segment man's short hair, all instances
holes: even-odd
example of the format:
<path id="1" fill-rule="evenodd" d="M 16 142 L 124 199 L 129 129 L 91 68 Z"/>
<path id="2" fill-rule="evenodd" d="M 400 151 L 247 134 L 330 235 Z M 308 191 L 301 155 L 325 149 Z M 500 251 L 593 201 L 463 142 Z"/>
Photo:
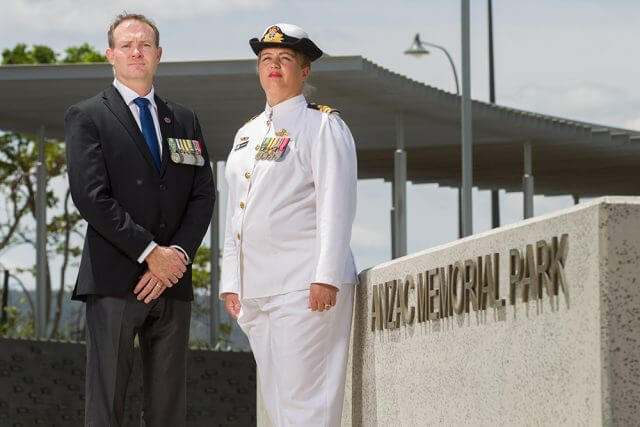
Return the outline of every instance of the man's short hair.
<path id="1" fill-rule="evenodd" d="M 141 14 L 128 13 L 124 10 L 121 14 L 117 15 L 112 23 L 109 28 L 108 33 L 108 43 L 110 48 L 114 48 L 114 39 L 113 34 L 116 28 L 123 22 L 129 20 L 134 20 L 139 21 L 148 25 L 152 28 L 155 36 L 155 43 L 156 47 L 159 47 L 159 31 L 154 23 L 150 19 L 145 16 Z"/>

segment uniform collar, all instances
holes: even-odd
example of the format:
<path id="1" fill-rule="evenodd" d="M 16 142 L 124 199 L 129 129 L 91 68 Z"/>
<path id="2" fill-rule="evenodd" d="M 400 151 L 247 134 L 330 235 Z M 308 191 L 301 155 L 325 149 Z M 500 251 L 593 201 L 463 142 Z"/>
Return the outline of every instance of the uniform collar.
<path id="1" fill-rule="evenodd" d="M 116 78 L 114 78 L 113 84 L 120 94 L 128 107 L 136 98 L 141 97 L 137 93 L 127 86 L 121 82 Z M 143 97 L 149 100 L 154 109 L 157 111 L 157 107 L 154 96 L 154 88 L 153 85 L 149 93 Z"/>
<path id="2" fill-rule="evenodd" d="M 301 94 L 286 100 L 272 107 L 268 105 L 268 103 L 265 104 L 265 113 L 267 117 L 271 116 L 275 116 L 286 113 L 302 106 L 306 106 L 307 102 L 304 96 Z"/>

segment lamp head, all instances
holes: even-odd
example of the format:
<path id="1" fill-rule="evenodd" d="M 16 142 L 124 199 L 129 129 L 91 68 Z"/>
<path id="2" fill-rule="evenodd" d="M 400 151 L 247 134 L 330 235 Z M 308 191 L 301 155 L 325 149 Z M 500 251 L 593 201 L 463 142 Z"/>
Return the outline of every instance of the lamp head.
<path id="1" fill-rule="evenodd" d="M 425 49 L 423 44 L 420 39 L 419 33 L 417 33 L 413 41 L 408 49 L 404 53 L 411 56 L 418 57 L 431 53 Z"/>

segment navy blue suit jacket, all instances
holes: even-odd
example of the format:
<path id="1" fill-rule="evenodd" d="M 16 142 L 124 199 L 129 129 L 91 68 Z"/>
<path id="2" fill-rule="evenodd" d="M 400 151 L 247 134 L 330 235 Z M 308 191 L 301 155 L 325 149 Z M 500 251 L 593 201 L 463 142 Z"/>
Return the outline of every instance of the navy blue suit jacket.
<path id="1" fill-rule="evenodd" d="M 73 299 L 85 299 L 87 295 L 124 295 L 131 292 L 147 266 L 136 261 L 152 240 L 163 246 L 178 245 L 193 259 L 210 223 L 215 195 L 213 179 L 206 149 L 197 117 L 190 109 L 155 96 L 163 144 L 161 170 L 157 170 L 145 140 L 130 110 L 115 87 L 111 86 L 98 95 L 70 107 L 65 116 L 65 127 L 69 182 L 73 201 L 82 216 L 88 223 L 78 276 L 73 295 Z M 198 140 L 203 150 L 205 165 L 201 167 L 174 163 L 170 158 L 167 137 Z M 178 283 L 164 292 L 163 296 L 184 300 L 193 299 L 190 266 Z"/>

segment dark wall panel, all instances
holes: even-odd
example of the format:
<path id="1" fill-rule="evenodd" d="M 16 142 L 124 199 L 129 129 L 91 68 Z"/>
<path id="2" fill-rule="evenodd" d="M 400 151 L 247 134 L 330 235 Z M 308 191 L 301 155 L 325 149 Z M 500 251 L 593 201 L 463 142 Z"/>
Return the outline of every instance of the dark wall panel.
<path id="1" fill-rule="evenodd" d="M 82 426 L 84 417 L 84 402 L 85 346 L 81 343 L 21 340 L 0 338 L 0 425 L 16 427 L 47 426 Z M 252 354 L 245 352 L 223 352 L 203 350 L 190 350 L 188 359 L 187 394 L 187 426 L 253 426 L 256 421 L 256 387 L 255 362 Z M 127 393 L 126 426 L 141 426 L 140 417 L 143 399 L 139 352 L 137 352 L 133 373 Z"/>

